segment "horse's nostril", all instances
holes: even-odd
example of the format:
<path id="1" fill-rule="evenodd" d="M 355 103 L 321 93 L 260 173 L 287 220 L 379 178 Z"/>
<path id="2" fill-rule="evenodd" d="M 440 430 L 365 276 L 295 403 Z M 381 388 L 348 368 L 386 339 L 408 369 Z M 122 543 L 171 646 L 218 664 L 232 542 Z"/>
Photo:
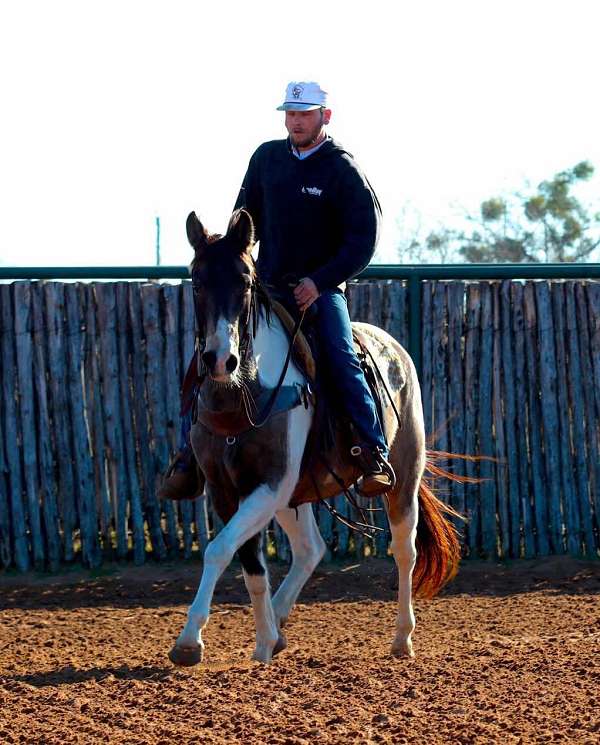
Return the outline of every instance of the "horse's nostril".
<path id="1" fill-rule="evenodd" d="M 237 367 L 238 363 L 238 359 L 234 354 L 230 355 L 226 363 L 226 369 L 228 373 L 233 373 Z"/>
<path id="2" fill-rule="evenodd" d="M 207 351 L 202 354 L 202 359 L 204 363 L 209 370 L 213 370 L 216 363 L 216 355 L 214 351 Z"/>

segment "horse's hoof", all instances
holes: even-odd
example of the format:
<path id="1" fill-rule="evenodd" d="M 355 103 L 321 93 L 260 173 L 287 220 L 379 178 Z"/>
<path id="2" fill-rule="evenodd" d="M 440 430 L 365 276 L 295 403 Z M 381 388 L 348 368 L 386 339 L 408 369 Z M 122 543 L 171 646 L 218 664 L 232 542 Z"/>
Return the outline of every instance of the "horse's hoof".
<path id="1" fill-rule="evenodd" d="M 394 644 L 391 649 L 391 654 L 396 658 L 411 658 L 415 657 L 412 646 L 412 642 L 405 642 L 407 643 Z"/>
<path id="2" fill-rule="evenodd" d="M 201 662 L 202 660 L 202 649 L 200 646 L 194 647 L 182 647 L 175 645 L 168 654 L 169 659 L 174 665 L 182 667 L 191 667 Z"/>
<path id="3" fill-rule="evenodd" d="M 284 635 L 280 633 L 272 653 L 272 657 L 276 655 L 282 651 L 287 647 L 287 640 Z"/>

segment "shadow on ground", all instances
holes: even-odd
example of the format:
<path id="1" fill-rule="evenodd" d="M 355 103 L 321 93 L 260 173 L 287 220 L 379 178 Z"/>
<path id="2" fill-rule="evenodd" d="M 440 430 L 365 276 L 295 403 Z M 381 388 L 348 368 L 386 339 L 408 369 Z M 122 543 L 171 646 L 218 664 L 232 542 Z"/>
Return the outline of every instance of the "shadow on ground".
<path id="1" fill-rule="evenodd" d="M 153 607 L 188 605 L 196 592 L 201 572 L 200 562 L 175 565 L 148 564 L 141 567 L 128 566 L 113 567 L 115 573 L 102 577 L 95 577 L 87 570 L 72 571 L 68 574 L 53 576 L 28 575 L 16 577 L 0 577 L 0 609 L 73 608 L 107 606 L 120 608 Z M 600 594 L 600 561 L 587 561 L 561 556 L 535 560 L 500 563 L 477 561 L 463 561 L 458 575 L 443 591 L 444 595 L 505 596 L 537 591 L 552 594 Z M 392 559 L 370 559 L 360 563 L 325 564 L 318 568 L 301 594 L 300 602 L 307 604 L 326 601 L 356 602 L 395 599 L 396 571 Z M 248 600 L 239 566 L 233 565 L 220 580 L 214 599 L 214 603 L 247 604 Z M 270 566 L 272 585 L 276 588 L 288 569 L 278 562 Z"/>

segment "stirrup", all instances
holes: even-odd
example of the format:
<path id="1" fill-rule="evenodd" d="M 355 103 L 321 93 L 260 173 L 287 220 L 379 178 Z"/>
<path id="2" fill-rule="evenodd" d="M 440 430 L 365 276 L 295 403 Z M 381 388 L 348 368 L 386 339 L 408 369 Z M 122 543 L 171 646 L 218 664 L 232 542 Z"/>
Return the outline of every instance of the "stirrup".
<path id="1" fill-rule="evenodd" d="M 354 445 L 350 451 L 353 456 L 357 458 L 359 467 L 364 474 L 357 480 L 357 490 L 361 492 L 360 482 L 363 482 L 365 478 L 381 474 L 386 476 L 389 483 L 380 493 L 384 493 L 393 489 L 396 484 L 396 476 L 392 466 L 383 455 L 381 449 L 376 446 Z M 365 493 L 365 496 L 371 496 L 376 494 L 369 495 Z"/>
<path id="2" fill-rule="evenodd" d="M 173 475 L 178 464 L 183 463 L 189 470 L 193 469 L 197 466 L 195 455 L 190 445 L 187 443 L 184 447 L 172 453 L 166 470 L 163 478 L 168 478 Z"/>

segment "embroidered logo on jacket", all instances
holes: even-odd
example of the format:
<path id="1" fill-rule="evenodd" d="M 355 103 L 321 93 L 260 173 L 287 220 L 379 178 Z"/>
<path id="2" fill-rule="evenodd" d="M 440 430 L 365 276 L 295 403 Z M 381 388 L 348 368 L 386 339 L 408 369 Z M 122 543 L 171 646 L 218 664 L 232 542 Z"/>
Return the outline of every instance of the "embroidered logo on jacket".
<path id="1" fill-rule="evenodd" d="M 304 187 L 303 185 L 302 189 L 302 193 L 305 194 L 309 194 L 315 196 L 321 196 L 323 190 L 316 187 Z"/>

